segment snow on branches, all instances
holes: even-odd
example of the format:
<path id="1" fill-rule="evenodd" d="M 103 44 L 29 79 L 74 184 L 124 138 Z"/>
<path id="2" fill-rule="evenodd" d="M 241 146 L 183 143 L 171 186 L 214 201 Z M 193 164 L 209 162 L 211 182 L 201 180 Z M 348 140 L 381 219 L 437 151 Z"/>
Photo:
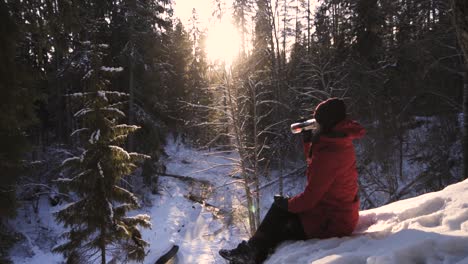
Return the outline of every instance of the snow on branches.
<path id="1" fill-rule="evenodd" d="M 92 56 L 88 56 L 82 71 L 84 75 L 82 79 L 86 91 L 67 95 L 80 109 L 75 112 L 74 117 L 80 120 L 79 124 L 86 124 L 86 128 L 80 128 L 73 131 L 72 135 L 80 134 L 83 139 L 82 143 L 84 150 L 81 156 L 72 157 L 63 161 L 62 166 L 71 178 L 60 178 L 56 182 L 61 185 L 81 199 L 79 205 L 75 203 L 58 212 L 55 218 L 71 230 L 63 236 L 68 241 L 57 247 L 54 251 L 64 253 L 65 256 L 90 251 L 99 252 L 105 259 L 107 247 L 111 244 L 124 244 L 128 246 L 122 251 L 128 258 L 139 259 L 144 258 L 144 247 L 148 245 L 142 238 L 137 226 L 151 227 L 149 216 L 143 215 L 132 217 L 126 217 L 127 212 L 139 207 L 139 200 L 133 193 L 118 185 L 122 182 L 123 178 L 133 173 L 137 167 L 137 163 L 150 157 L 149 156 L 133 152 L 129 153 L 122 147 L 127 136 L 138 129 L 138 126 L 118 124 L 126 116 L 123 110 L 129 102 L 122 102 L 130 96 L 126 93 L 107 90 L 110 83 L 105 77 L 110 73 L 116 73 L 124 71 L 122 67 L 107 67 L 102 65 L 101 50 Z M 106 48 L 102 45 L 88 45 L 91 53 L 93 48 Z"/>
<path id="2" fill-rule="evenodd" d="M 102 71 L 111 72 L 119 72 L 123 71 L 123 67 L 109 67 L 103 66 L 100 68 Z"/>

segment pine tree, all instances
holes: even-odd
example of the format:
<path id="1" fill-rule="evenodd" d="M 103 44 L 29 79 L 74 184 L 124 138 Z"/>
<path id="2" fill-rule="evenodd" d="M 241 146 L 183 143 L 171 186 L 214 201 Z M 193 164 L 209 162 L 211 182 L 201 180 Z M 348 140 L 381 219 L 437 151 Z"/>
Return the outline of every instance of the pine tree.
<path id="1" fill-rule="evenodd" d="M 189 89 L 189 78 L 188 73 L 191 63 L 194 59 L 193 48 L 193 44 L 188 33 L 181 22 L 177 21 L 174 28 L 169 30 L 168 34 L 170 39 L 167 49 L 167 61 L 170 66 L 170 76 L 171 82 L 167 85 L 169 86 L 162 98 L 167 107 L 166 111 L 169 111 L 168 115 L 175 119 L 175 125 L 180 125 L 182 120 L 184 120 L 187 113 L 183 107 L 182 101 L 188 101 Z"/>
<path id="2" fill-rule="evenodd" d="M 252 14 L 253 6 L 254 5 L 252 0 L 233 0 L 233 16 L 235 24 L 239 30 L 241 39 L 241 49 L 240 54 L 243 59 L 247 54 L 247 38 L 249 33 L 249 29 L 248 22 L 249 18 Z"/>
<path id="3" fill-rule="evenodd" d="M 198 145 L 203 146 L 210 142 L 216 132 L 206 127 L 200 125 L 210 122 L 214 112 L 207 108 L 214 100 L 212 94 L 209 90 L 208 74 L 208 64 L 204 44 L 206 36 L 202 31 L 197 36 L 193 41 L 193 59 L 189 64 L 187 86 L 188 86 L 186 98 L 190 105 L 196 107 L 189 107 L 189 111 L 184 114 L 184 121 L 194 125 L 188 129 L 187 133 L 197 140 Z"/>
<path id="4" fill-rule="evenodd" d="M 76 263 L 84 259 L 88 262 L 94 262 L 100 257 L 101 263 L 105 264 L 111 246 L 115 250 L 114 254 L 122 261 L 128 259 L 143 261 L 145 255 L 144 248 L 149 244 L 142 239 L 138 226 L 147 227 L 151 226 L 149 215 L 125 216 L 129 211 L 138 207 L 139 203 L 137 197 L 129 191 L 118 185 L 125 176 L 130 174 L 137 168 L 136 163 L 150 157 L 136 153 L 129 153 L 122 148 L 128 134 L 138 129 L 137 126 L 119 124 L 119 120 L 123 119 L 126 115 L 119 109 L 125 106 L 123 99 L 128 99 L 128 94 L 109 90 L 107 77 L 114 72 L 123 71 L 121 67 L 116 68 L 103 66 L 102 59 L 107 45 L 88 42 L 83 42 L 83 48 L 76 65 L 76 70 L 83 73 L 82 84 L 85 89 L 85 93 L 76 93 L 67 95 L 73 100 L 82 104 L 82 108 L 73 115 L 81 122 L 83 127 L 73 132 L 72 136 L 79 135 L 83 142 L 84 150 L 80 156 L 67 159 L 63 163 L 63 168 L 71 177 L 57 179 L 61 185 L 78 196 L 78 200 L 68 205 L 56 213 L 56 219 L 70 230 L 62 235 L 66 241 L 61 245 L 55 248 L 54 252 L 63 253 L 67 258 L 67 263 Z"/>
<path id="5" fill-rule="evenodd" d="M 115 85 L 122 91 L 128 91 L 130 95 L 128 117 L 128 122 L 130 125 L 142 123 L 141 113 L 143 112 L 156 119 L 160 118 L 159 114 L 153 108 L 161 103 L 161 99 L 157 92 L 161 90 L 166 90 L 161 78 L 165 71 L 161 70 L 159 63 L 163 64 L 166 61 L 161 61 L 163 57 L 162 52 L 165 48 L 165 44 L 163 40 L 165 33 L 170 25 L 169 20 L 165 16 L 171 12 L 168 7 L 170 0 L 125 0 L 115 5 L 112 10 L 112 19 L 110 24 L 112 40 L 110 44 L 111 55 L 109 59 L 116 61 L 121 65 L 125 66 L 124 72 L 119 79 L 115 81 Z M 128 146 L 131 151 L 144 149 L 148 143 L 143 144 L 139 143 L 137 138 L 129 135 Z M 151 142 L 151 146 L 155 149 L 159 148 L 159 142 L 154 138 L 158 142 Z"/>

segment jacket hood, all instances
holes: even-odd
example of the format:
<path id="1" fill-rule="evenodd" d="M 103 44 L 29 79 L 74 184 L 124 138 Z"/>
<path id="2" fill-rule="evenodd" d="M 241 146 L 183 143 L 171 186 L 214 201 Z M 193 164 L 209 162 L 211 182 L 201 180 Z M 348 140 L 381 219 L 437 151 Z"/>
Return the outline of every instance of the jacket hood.
<path id="1" fill-rule="evenodd" d="M 361 125 L 356 121 L 348 119 L 346 119 L 341 121 L 337 124 L 335 126 L 332 130 L 333 131 L 344 133 L 346 134 L 346 138 L 348 138 L 352 140 L 362 138 L 365 134 L 366 132 L 363 126 Z"/>

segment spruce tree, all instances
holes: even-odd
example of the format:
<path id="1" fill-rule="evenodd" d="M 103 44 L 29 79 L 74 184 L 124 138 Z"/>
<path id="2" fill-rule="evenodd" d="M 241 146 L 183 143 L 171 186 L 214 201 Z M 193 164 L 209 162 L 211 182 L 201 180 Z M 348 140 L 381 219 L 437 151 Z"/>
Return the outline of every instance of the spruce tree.
<path id="1" fill-rule="evenodd" d="M 189 34 L 184 27 L 181 21 L 177 21 L 175 27 L 169 30 L 168 35 L 170 39 L 167 49 L 167 54 L 168 56 L 167 61 L 170 66 L 170 75 L 171 81 L 168 86 L 167 92 L 162 96 L 165 104 L 166 104 L 169 111 L 169 115 L 177 121 L 183 120 L 187 114 L 182 107 L 181 101 L 188 101 L 189 77 L 188 73 L 190 65 L 194 58 L 193 52 L 193 45 Z M 177 106 L 177 108 L 169 107 L 171 106 Z"/>
<path id="2" fill-rule="evenodd" d="M 80 121 L 82 127 L 74 132 L 72 136 L 79 135 L 82 140 L 84 150 L 80 156 L 70 158 L 63 161 L 63 168 L 70 177 L 57 179 L 60 184 L 78 197 L 77 201 L 69 204 L 56 213 L 56 219 L 69 229 L 63 236 L 65 242 L 54 249 L 55 252 L 63 253 L 67 259 L 67 263 L 78 263 L 83 260 L 93 263 L 99 259 L 102 264 L 106 264 L 106 258 L 112 248 L 114 257 L 121 261 L 132 260 L 143 261 L 145 255 L 144 248 L 149 244 L 142 239 L 138 226 L 147 227 L 151 226 L 149 215 L 126 216 L 127 212 L 140 206 L 137 197 L 132 193 L 118 185 L 125 176 L 131 174 L 137 167 L 135 163 L 149 157 L 138 153 L 129 153 L 122 148 L 128 134 L 138 129 L 137 126 L 119 124 L 119 120 L 125 119 L 125 115 L 119 108 L 125 107 L 126 103 L 122 99 L 128 99 L 128 94 L 109 90 L 107 77 L 113 73 L 123 71 L 121 67 L 116 68 L 103 66 L 102 59 L 107 45 L 83 42 L 83 50 L 78 56 L 78 61 L 74 64 L 77 70 L 83 74 L 82 83 L 85 92 L 68 95 L 72 100 L 79 103 L 83 107 L 73 115 Z"/>

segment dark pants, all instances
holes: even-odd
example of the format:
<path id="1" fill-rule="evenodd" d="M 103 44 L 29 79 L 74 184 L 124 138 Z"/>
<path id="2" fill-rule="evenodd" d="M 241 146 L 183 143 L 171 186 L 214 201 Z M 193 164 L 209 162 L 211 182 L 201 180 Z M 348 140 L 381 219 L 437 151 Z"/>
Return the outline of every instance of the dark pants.
<path id="1" fill-rule="evenodd" d="M 299 218 L 298 215 L 283 210 L 274 205 L 272 205 L 257 230 L 248 243 L 255 248 L 258 254 L 257 263 L 263 262 L 271 251 L 275 249 L 281 242 L 289 240 L 305 240 L 306 236 Z"/>

